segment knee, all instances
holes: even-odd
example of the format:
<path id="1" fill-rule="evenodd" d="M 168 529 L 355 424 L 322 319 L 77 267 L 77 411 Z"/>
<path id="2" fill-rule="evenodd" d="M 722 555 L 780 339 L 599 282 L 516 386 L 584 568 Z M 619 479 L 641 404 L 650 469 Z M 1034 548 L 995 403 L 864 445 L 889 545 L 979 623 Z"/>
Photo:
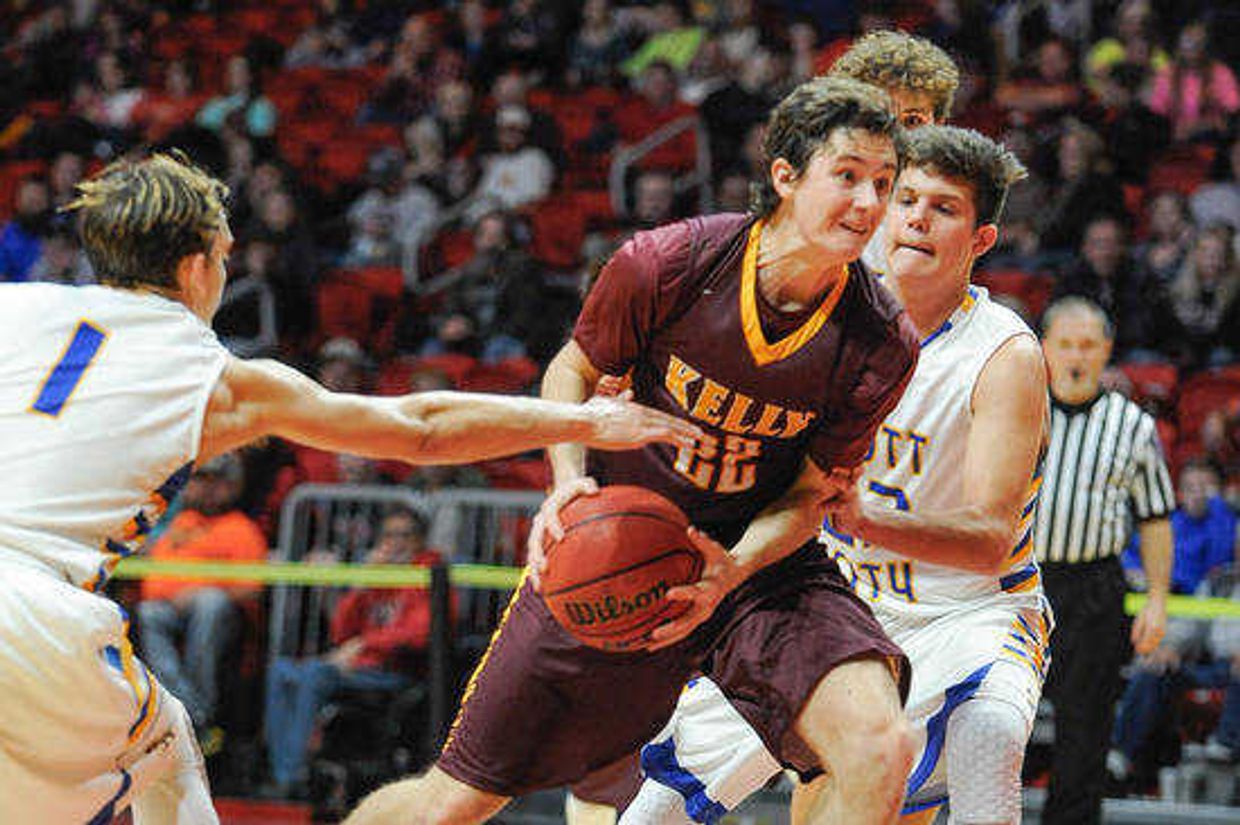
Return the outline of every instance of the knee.
<path id="1" fill-rule="evenodd" d="M 156 599 L 138 602 L 135 609 L 142 632 L 155 631 L 165 632 L 175 627 L 177 620 L 177 615 L 174 607 L 167 601 Z"/>
<path id="2" fill-rule="evenodd" d="M 851 734 L 847 735 L 838 753 L 832 755 L 830 762 L 831 770 L 844 781 L 868 783 L 881 786 L 902 786 L 911 771 L 915 753 L 915 740 L 913 731 L 903 713 L 878 715 L 857 726 Z"/>
<path id="3" fill-rule="evenodd" d="M 376 791 L 363 800 L 355 813 L 348 821 L 360 825 L 379 825 L 399 822 L 408 825 L 462 825 L 466 823 L 481 823 L 502 806 L 502 800 L 463 784 L 432 767 L 427 773 L 392 783 Z"/>
<path id="4" fill-rule="evenodd" d="M 226 592 L 217 588 L 209 587 L 198 590 L 193 597 L 191 609 L 197 618 L 211 622 L 224 623 L 230 621 L 236 609 L 233 600 Z"/>

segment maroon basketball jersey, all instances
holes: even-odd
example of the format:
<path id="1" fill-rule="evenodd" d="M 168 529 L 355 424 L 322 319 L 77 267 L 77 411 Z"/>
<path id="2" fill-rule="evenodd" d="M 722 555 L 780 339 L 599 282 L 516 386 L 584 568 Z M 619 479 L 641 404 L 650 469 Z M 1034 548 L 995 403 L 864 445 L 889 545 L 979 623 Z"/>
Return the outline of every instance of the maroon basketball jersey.
<path id="1" fill-rule="evenodd" d="M 766 303 L 757 287 L 757 244 L 760 227 L 750 216 L 732 214 L 695 218 L 634 235 L 609 261 L 585 303 L 573 336 L 595 367 L 611 376 L 631 372 L 637 401 L 697 422 L 706 434 L 691 451 L 661 444 L 625 452 L 591 451 L 588 471 L 603 484 L 636 484 L 656 490 L 677 503 L 693 522 L 730 546 L 755 515 L 787 490 L 799 474 L 807 455 L 823 470 L 857 465 L 866 454 L 877 426 L 895 406 L 916 364 L 917 336 L 896 302 L 860 263 L 853 264 L 817 306 L 798 313 L 782 313 Z"/>

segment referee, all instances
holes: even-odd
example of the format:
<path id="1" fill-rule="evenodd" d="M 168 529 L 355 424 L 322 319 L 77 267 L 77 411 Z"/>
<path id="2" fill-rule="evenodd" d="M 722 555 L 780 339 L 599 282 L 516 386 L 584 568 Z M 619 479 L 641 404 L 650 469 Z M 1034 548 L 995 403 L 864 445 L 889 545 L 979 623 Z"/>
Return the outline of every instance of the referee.
<path id="1" fill-rule="evenodd" d="M 1045 591 L 1057 616 L 1046 693 L 1056 708 L 1050 784 L 1042 823 L 1100 823 L 1105 764 L 1115 704 L 1121 687 L 1120 670 L 1130 656 L 1128 637 L 1137 654 L 1149 653 L 1159 644 L 1165 629 L 1171 553 L 1170 511 L 1174 508 L 1174 492 L 1159 444 L 1154 419 L 1121 394 L 1101 391 L 1100 379 L 1111 352 L 1114 331 L 1104 311 L 1086 299 L 1070 297 L 1050 305 L 1043 319 L 1044 349 L 1050 373 L 1052 404 L 1051 435 L 1034 535 L 1036 554 L 1043 570 Z M 1126 635 L 1125 584 L 1119 557 L 1135 526 L 1140 535 L 1142 559 L 1150 593 L 1146 605 Z"/>

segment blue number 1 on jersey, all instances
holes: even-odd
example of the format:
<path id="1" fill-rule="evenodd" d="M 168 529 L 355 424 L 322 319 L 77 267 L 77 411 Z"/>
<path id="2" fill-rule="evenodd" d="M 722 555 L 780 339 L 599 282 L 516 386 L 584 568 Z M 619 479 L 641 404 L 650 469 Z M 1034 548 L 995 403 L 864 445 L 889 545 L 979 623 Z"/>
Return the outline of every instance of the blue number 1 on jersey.
<path id="1" fill-rule="evenodd" d="M 80 382 L 86 370 L 90 366 L 108 334 L 88 321 L 82 321 L 78 325 L 68 346 L 43 383 L 30 409 L 52 417 L 58 416 L 69 398 Z"/>

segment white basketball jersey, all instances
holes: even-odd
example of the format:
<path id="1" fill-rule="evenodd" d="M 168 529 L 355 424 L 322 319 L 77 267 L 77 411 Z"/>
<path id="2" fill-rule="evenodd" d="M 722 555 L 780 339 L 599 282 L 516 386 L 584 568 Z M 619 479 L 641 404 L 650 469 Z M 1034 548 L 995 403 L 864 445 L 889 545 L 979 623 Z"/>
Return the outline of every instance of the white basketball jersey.
<path id="1" fill-rule="evenodd" d="M 879 428 L 861 480 L 862 495 L 873 501 L 904 510 L 942 511 L 964 506 L 963 470 L 972 417 L 971 402 L 977 378 L 996 350 L 1015 335 L 1034 335 L 1015 313 L 989 299 L 986 289 L 972 285 L 963 303 L 938 330 L 923 340 L 919 362 L 902 400 Z M 1000 576 L 987 576 L 915 560 L 833 531 L 825 524 L 821 537 L 860 596 L 887 608 L 901 609 L 913 605 L 957 604 L 962 600 L 1006 592 L 1028 592 L 1040 588 L 1038 571 L 1031 553 L 1030 529 L 1041 470 L 1032 478 L 1015 545 Z"/>
<path id="2" fill-rule="evenodd" d="M 0 486 L 0 559 L 30 563 L 93 591 L 100 586 L 119 558 L 134 552 L 187 479 L 197 454 L 207 401 L 228 357 L 212 330 L 181 304 L 152 294 L 98 287 L 72 287 L 48 284 L 0 284 L 0 466 L 5 469 L 6 483 Z"/>
<path id="3" fill-rule="evenodd" d="M 886 242 L 886 221 L 881 221 L 863 251 L 861 258 L 862 262 L 873 272 L 881 275 L 886 273 L 888 269 Z"/>

